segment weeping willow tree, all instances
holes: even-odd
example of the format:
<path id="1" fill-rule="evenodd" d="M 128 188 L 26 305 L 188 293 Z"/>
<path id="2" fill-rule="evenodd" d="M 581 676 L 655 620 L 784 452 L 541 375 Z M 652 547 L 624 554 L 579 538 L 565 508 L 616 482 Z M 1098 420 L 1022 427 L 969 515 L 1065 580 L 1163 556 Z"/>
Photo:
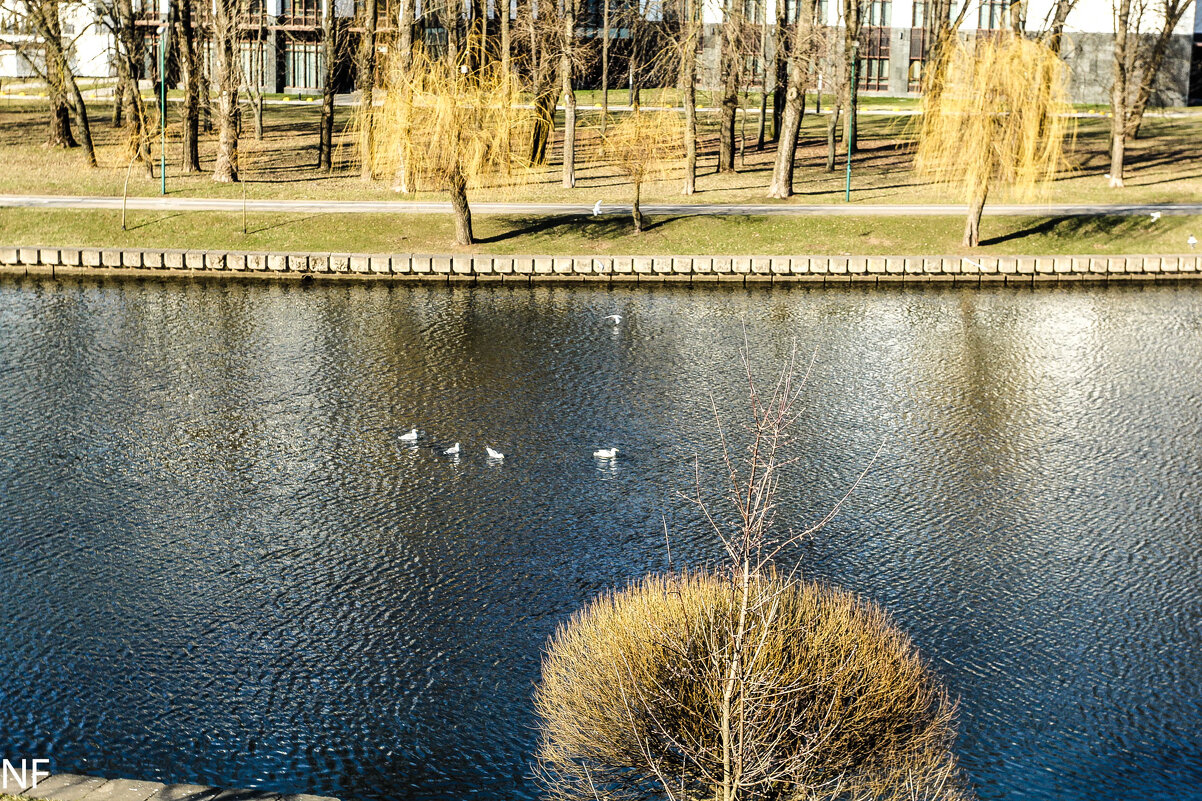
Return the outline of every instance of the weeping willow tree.
<path id="1" fill-rule="evenodd" d="M 684 157 L 683 135 L 684 126 L 676 111 L 648 111 L 636 105 L 633 111 L 618 122 L 609 126 L 603 142 L 603 153 L 615 168 L 630 179 L 633 189 L 632 216 L 636 234 L 643 230 L 644 219 L 640 207 L 642 183 L 664 178 L 674 165 Z M 662 98 L 656 105 L 662 107 L 667 104 Z"/>
<path id="2" fill-rule="evenodd" d="M 488 186 L 502 191 L 522 184 L 531 176 L 527 154 L 514 148 L 517 143 L 528 143 L 535 123 L 533 110 L 522 107 L 515 78 L 498 63 L 468 68 L 472 47 L 459 48 L 456 57 L 435 58 L 419 47 L 411 54 L 398 54 L 389 60 L 384 71 L 385 100 L 382 106 L 361 108 L 355 124 L 359 131 L 372 126 L 371 149 L 365 156 L 374 175 L 403 176 L 411 191 L 444 191 L 449 194 L 455 216 L 457 245 L 473 244 L 472 222 L 467 192 Z"/>
<path id="3" fill-rule="evenodd" d="M 1065 145 L 1074 132 L 1066 88 L 1067 70 L 1059 56 L 1045 45 L 1010 33 L 1002 33 L 968 43 L 954 37 L 938 50 L 940 63 L 930 65 L 924 90 L 924 105 L 919 127 L 915 168 L 919 175 L 960 193 L 969 206 L 963 241 L 965 247 L 977 247 L 980 239 L 980 222 L 986 199 L 995 186 L 1010 189 L 1018 199 L 1030 200 L 1045 192 L 1065 164 Z"/>

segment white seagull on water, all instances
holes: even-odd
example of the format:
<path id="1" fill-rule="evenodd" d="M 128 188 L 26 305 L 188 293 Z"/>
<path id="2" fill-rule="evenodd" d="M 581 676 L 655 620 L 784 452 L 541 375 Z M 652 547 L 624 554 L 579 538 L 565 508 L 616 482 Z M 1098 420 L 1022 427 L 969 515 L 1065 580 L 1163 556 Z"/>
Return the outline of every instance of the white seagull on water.
<path id="1" fill-rule="evenodd" d="M 460 452 L 460 443 L 456 442 L 455 444 L 448 448 L 443 451 L 444 455 L 457 456 Z"/>
<path id="2" fill-rule="evenodd" d="M 400 435 L 399 439 L 404 442 L 416 442 L 418 438 L 419 434 L 418 430 L 416 428 L 412 428 L 411 430 Z"/>
<path id="3" fill-rule="evenodd" d="M 613 315 L 606 316 L 603 320 L 612 321 L 616 325 L 621 323 L 622 316 L 618 314 L 611 314 Z"/>
<path id="4" fill-rule="evenodd" d="M 505 458 L 504 454 L 491 448 L 491 447 L 486 446 L 485 449 L 489 459 L 497 460 L 499 461 Z"/>
<path id="5" fill-rule="evenodd" d="M 618 448 L 601 449 L 595 450 L 593 454 L 594 457 L 600 459 L 614 459 L 618 453 Z"/>

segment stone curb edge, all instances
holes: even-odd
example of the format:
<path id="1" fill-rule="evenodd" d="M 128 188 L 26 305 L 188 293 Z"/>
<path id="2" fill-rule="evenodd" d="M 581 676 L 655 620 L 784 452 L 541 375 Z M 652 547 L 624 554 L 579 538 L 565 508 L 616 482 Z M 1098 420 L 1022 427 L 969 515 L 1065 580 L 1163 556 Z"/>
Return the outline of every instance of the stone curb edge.
<path id="1" fill-rule="evenodd" d="M 11 273 L 169 275 L 223 274 L 302 278 L 379 278 L 441 282 L 581 282 L 788 283 L 809 282 L 832 283 L 918 283 L 957 282 L 961 283 L 1202 278 L 1202 255 L 1187 255 L 914 257 L 812 256 L 526 256 L 254 252 L 240 251 L 13 246 L 0 248 L 0 271 Z"/>

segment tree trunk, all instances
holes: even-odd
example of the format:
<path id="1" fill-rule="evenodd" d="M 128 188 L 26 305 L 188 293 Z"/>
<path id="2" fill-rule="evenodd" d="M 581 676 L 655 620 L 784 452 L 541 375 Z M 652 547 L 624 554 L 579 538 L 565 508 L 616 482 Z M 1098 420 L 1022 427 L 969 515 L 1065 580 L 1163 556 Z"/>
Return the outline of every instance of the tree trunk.
<path id="1" fill-rule="evenodd" d="M 1128 117 L 1130 110 L 1129 71 L 1134 61 L 1134 55 L 1129 43 L 1131 0 L 1119 0 L 1115 13 L 1115 32 L 1111 102 L 1112 106 L 1110 172 L 1109 184 L 1111 188 L 1121 188 L 1124 184 L 1124 164 Z"/>
<path id="2" fill-rule="evenodd" d="M 510 19 L 511 7 L 510 0 L 497 0 L 500 14 L 500 32 L 501 64 L 503 74 L 508 77 L 511 71 L 511 46 Z"/>
<path id="3" fill-rule="evenodd" d="M 122 128 L 124 123 L 123 114 L 125 103 L 126 82 L 123 72 L 118 66 L 118 75 L 117 82 L 114 87 L 113 96 L 113 106 L 111 120 L 112 127 L 117 128 Z M 116 54 L 115 60 L 120 57 Z"/>
<path id="4" fill-rule="evenodd" d="M 635 232 L 637 234 L 643 232 L 644 220 L 641 210 L 640 202 L 641 196 L 641 180 L 637 179 L 634 182 L 634 194 L 632 206 L 632 216 Z"/>
<path id="5" fill-rule="evenodd" d="M 832 109 L 828 119 L 827 128 L 827 156 L 825 168 L 827 172 L 834 172 L 835 168 L 836 158 L 837 139 L 839 120 L 841 109 L 840 105 L 837 103 Z"/>
<path id="6" fill-rule="evenodd" d="M 48 147 L 67 148 L 79 147 L 71 131 L 69 110 L 66 99 L 61 92 L 50 88 L 50 123 L 46 143 Z"/>
<path id="7" fill-rule="evenodd" d="M 575 12 L 573 0 L 564 0 L 564 41 L 561 48 L 560 68 L 564 106 L 564 132 L 562 185 L 565 189 L 574 187 L 576 182 L 575 167 L 576 100 L 573 88 L 572 63 L 572 52 L 575 33 Z"/>
<path id="8" fill-rule="evenodd" d="M 466 181 L 461 171 L 456 167 L 451 174 L 449 184 L 449 192 L 454 212 L 455 222 L 455 237 L 457 245 L 465 246 L 473 244 L 472 218 L 468 202 Z"/>
<path id="9" fill-rule="evenodd" d="M 801 55 L 804 45 L 799 36 L 790 55 L 785 96 L 786 102 L 783 123 L 779 138 L 771 185 L 768 194 L 771 198 L 785 199 L 792 196 L 795 164 L 795 153 L 804 111 L 804 83 L 807 65 Z M 828 138 L 833 135 L 833 126 L 828 132 Z"/>
<path id="10" fill-rule="evenodd" d="M 759 116 L 757 124 L 756 149 L 763 151 L 766 139 L 768 84 L 769 73 L 768 64 L 768 26 L 767 4 L 766 0 L 761 0 L 764 8 L 760 25 L 761 30 L 760 45 L 760 91 Z"/>
<path id="11" fill-rule="evenodd" d="M 98 167 L 90 128 L 90 123 L 86 106 L 82 93 L 72 72 L 68 69 L 64 74 L 67 82 L 81 137 L 87 163 L 90 168 Z"/>
<path id="12" fill-rule="evenodd" d="M 324 70 L 322 86 L 322 105 L 319 123 L 318 168 L 325 173 L 333 169 L 332 155 L 333 148 L 335 81 L 339 50 L 340 29 L 335 0 L 324 0 L 322 27 Z M 413 0 L 407 0 L 406 5 Z"/>
<path id="13" fill-rule="evenodd" d="M 988 191 L 988 185 L 980 187 L 974 194 L 971 201 L 966 223 L 962 245 L 966 247 L 978 247 L 980 240 L 980 224 Z"/>
<path id="14" fill-rule="evenodd" d="M 776 0 L 776 29 L 774 33 L 773 73 L 774 77 L 773 100 L 773 117 L 772 136 L 773 140 L 778 140 L 780 136 L 787 91 L 787 74 L 788 70 L 786 53 L 787 47 L 787 7 L 786 0 Z"/>
<path id="15" fill-rule="evenodd" d="M 682 49 L 681 66 L 681 79 L 685 117 L 685 125 L 684 132 L 686 155 L 684 195 L 693 195 L 696 190 L 697 158 L 696 70 L 696 55 L 698 26 L 696 19 L 695 0 L 685 0 L 685 41 Z"/>
<path id="16" fill-rule="evenodd" d="M 372 180 L 373 172 L 374 85 L 375 81 L 376 49 L 376 34 L 378 15 L 378 0 L 364 0 L 364 31 L 362 35 L 360 51 L 361 120 L 359 150 L 361 162 L 361 176 L 364 181 Z"/>
<path id="17" fill-rule="evenodd" d="M 1064 30 L 1067 18 L 1075 4 L 1076 0 L 1056 0 L 1052 17 L 1045 36 L 1046 45 L 1057 55 L 1061 55 Z"/>
<path id="18" fill-rule="evenodd" d="M 546 164 L 548 145 L 553 127 L 556 92 L 553 87 L 543 89 L 534 99 L 534 120 L 530 156 L 530 163 L 535 166 L 540 166 Z"/>
<path id="19" fill-rule="evenodd" d="M 238 66 L 235 60 L 235 49 L 237 13 L 237 0 L 216 0 L 214 19 L 214 42 L 216 54 L 216 80 L 218 91 L 217 123 L 218 145 L 213 180 L 220 182 L 235 182 L 240 180 L 239 173 L 238 148 L 240 108 L 238 102 Z"/>
<path id="20" fill-rule="evenodd" d="M 116 0 L 113 5 L 116 33 L 118 70 L 125 81 L 126 90 L 124 95 L 125 105 L 124 114 L 134 149 L 134 158 L 142 163 L 147 177 L 153 179 L 154 175 L 145 107 L 136 80 L 138 65 L 141 55 L 140 41 L 134 28 L 134 13 L 130 0 Z"/>
<path id="21" fill-rule="evenodd" d="M 735 142 L 736 118 L 738 106 L 738 80 L 737 27 L 734 2 L 728 0 L 725 6 L 722 48 L 720 56 L 720 77 L 722 84 L 722 93 L 720 117 L 719 173 L 735 172 Z"/>
<path id="22" fill-rule="evenodd" d="M 605 136 L 607 127 L 608 117 L 609 52 L 610 46 L 610 0 L 603 0 L 601 64 L 601 110 L 600 133 Z"/>
<path id="23" fill-rule="evenodd" d="M 199 149 L 199 75 L 197 52 L 197 45 L 191 10 L 192 0 L 174 0 L 176 7 L 176 14 L 179 49 L 179 58 L 184 86 L 183 109 L 183 127 L 181 139 L 182 155 L 182 171 L 187 174 L 200 172 Z"/>
<path id="24" fill-rule="evenodd" d="M 844 42 L 844 53 L 845 97 L 843 107 L 845 111 L 844 130 L 845 150 L 853 155 L 858 149 L 858 102 L 859 65 L 858 44 L 861 29 L 860 0 L 844 0 L 844 17 L 845 21 Z"/>

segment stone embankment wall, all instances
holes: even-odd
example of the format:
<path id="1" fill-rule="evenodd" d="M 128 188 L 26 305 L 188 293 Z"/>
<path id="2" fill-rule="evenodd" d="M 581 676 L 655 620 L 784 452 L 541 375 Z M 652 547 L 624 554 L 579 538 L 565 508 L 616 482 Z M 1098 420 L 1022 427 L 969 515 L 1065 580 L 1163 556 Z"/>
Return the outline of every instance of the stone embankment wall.
<path id="1" fill-rule="evenodd" d="M 529 282 L 534 281 L 796 283 L 900 282 L 1021 283 L 1056 281 L 1202 278 L 1202 258 L 1195 254 L 1170 256 L 940 257 L 757 256 L 716 257 L 706 256 L 641 257 L 637 256 L 581 256 L 573 257 L 457 255 L 287 253 L 192 250 L 27 247 L 0 247 L 0 270 L 11 273 L 73 273 L 147 275 L 254 275 L 262 277 L 363 278 L 429 281 Z"/>

